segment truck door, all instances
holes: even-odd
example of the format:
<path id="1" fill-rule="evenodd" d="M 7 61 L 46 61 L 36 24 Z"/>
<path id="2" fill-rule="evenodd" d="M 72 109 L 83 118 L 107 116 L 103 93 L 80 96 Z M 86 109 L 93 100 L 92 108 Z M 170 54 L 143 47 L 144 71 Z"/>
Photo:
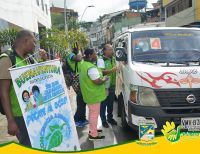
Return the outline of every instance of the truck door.
<path id="1" fill-rule="evenodd" d="M 122 87 L 122 92 L 124 99 L 124 105 L 127 116 L 128 114 L 128 103 L 130 91 L 130 78 L 129 80 L 130 76 L 129 77 L 130 72 L 129 74 L 130 69 L 128 64 L 128 60 L 126 62 L 123 62 L 122 67 L 122 72 L 121 70 L 123 82 Z M 129 53 L 129 44 L 128 35 L 126 35 L 122 40 L 122 47 L 124 47 L 126 51 L 127 56 L 127 60 L 128 59 Z"/>

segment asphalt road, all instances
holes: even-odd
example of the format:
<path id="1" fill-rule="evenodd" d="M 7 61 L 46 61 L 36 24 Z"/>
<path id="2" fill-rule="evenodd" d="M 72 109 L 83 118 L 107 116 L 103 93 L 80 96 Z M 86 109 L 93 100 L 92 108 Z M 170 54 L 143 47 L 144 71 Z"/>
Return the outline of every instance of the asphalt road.
<path id="1" fill-rule="evenodd" d="M 131 130 L 127 131 L 124 131 L 121 126 L 121 120 L 118 116 L 117 118 L 117 103 L 114 103 L 114 118 L 118 123 L 118 125 L 116 126 L 111 126 L 110 124 L 110 128 L 102 128 L 101 121 L 99 117 L 98 124 L 98 128 L 103 129 L 103 135 L 105 135 L 105 139 L 104 140 L 96 141 L 89 141 L 88 138 L 88 133 L 89 129 L 88 126 L 87 126 L 83 128 L 77 128 L 77 130 L 81 147 L 82 150 L 87 150 L 99 148 L 120 144 L 128 142 L 133 141 L 136 139 L 137 139 L 138 134 L 137 134 Z"/>

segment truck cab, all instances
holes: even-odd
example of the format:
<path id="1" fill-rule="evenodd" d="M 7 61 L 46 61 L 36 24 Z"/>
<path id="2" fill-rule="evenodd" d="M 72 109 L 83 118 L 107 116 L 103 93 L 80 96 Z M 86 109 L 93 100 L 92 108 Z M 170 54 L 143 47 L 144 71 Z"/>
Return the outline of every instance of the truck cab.
<path id="1" fill-rule="evenodd" d="M 124 33 L 116 37 L 113 42 L 117 61 L 120 68 L 117 74 L 116 89 L 120 103 L 121 116 L 123 129 L 126 129 L 130 127 L 137 130 L 142 123 L 153 123 L 156 131 L 160 132 L 166 122 L 167 121 L 174 122 L 177 126 L 183 124 L 187 125 L 200 126 L 200 30 L 196 28 L 160 27 L 153 28 L 144 28 L 130 29 Z"/>

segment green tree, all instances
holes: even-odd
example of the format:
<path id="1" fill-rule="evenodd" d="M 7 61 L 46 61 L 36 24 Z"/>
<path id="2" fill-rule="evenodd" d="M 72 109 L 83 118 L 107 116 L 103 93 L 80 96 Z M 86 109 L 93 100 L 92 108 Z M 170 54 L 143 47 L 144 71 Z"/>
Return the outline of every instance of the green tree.
<path id="1" fill-rule="evenodd" d="M 62 13 L 51 13 L 51 15 L 52 27 L 60 30 L 64 30 L 65 25 L 64 24 L 64 14 Z"/>
<path id="2" fill-rule="evenodd" d="M 54 28 L 52 29 L 46 29 L 42 30 L 41 34 L 41 38 L 40 43 L 44 48 L 48 48 L 53 50 L 56 53 L 61 53 L 59 54 L 63 57 L 65 57 L 67 53 L 67 51 L 71 51 L 71 48 L 74 43 L 77 42 L 79 46 L 79 48 L 84 48 L 86 47 L 88 43 L 88 39 L 85 33 L 82 32 L 78 30 L 71 30 L 66 33 L 62 30 L 61 30 Z"/>
<path id="3" fill-rule="evenodd" d="M 16 37 L 18 30 L 14 29 L 5 29 L 7 30 L 0 31 L 0 46 L 3 46 L 8 45 L 12 46 Z"/>
<path id="4" fill-rule="evenodd" d="M 71 17 L 73 18 L 68 19 L 67 23 L 68 27 L 69 32 L 71 30 L 78 30 L 80 27 L 80 23 L 76 20 L 78 19 Z"/>

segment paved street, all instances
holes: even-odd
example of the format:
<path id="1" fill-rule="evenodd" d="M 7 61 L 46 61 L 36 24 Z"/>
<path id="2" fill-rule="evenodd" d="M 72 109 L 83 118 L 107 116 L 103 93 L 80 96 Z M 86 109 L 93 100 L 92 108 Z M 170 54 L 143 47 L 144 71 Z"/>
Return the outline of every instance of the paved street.
<path id="1" fill-rule="evenodd" d="M 120 125 L 121 125 L 121 122 L 119 117 L 117 117 L 117 103 L 115 103 L 114 106 L 114 117 L 117 121 L 118 122 L 118 126 L 110 126 L 110 128 L 102 128 L 100 119 L 99 118 L 98 124 L 98 128 L 101 128 L 103 129 L 103 136 L 104 134 L 106 138 L 104 140 L 98 141 L 93 142 L 88 140 L 88 134 L 89 130 L 88 126 L 87 126 L 83 128 L 77 128 L 77 130 L 82 151 L 83 150 L 87 150 L 91 149 L 104 147 L 112 145 L 119 144 L 134 140 L 136 137 L 136 135 L 131 131 L 123 131 Z M 17 141 L 16 137 L 11 136 L 7 134 L 7 122 L 5 116 L 1 115 L 0 116 L 0 144 L 12 141 Z M 73 112 L 75 112 L 76 108 L 76 104 L 75 99 L 76 97 L 72 89 L 69 92 L 69 96 L 71 101 Z"/>
<path id="2" fill-rule="evenodd" d="M 84 128 L 77 128 L 79 138 L 81 146 L 81 149 L 84 150 L 98 148 L 104 147 L 117 144 L 121 144 L 127 142 L 132 141 L 136 138 L 137 134 L 136 136 L 132 131 L 124 131 L 121 127 L 121 122 L 120 118 L 118 118 L 116 113 L 117 103 L 115 103 L 114 110 L 115 110 L 114 117 L 117 121 L 118 122 L 118 126 L 111 126 L 110 124 L 110 128 L 102 128 L 101 123 L 100 118 L 98 121 L 98 128 L 101 128 L 103 129 L 103 136 L 104 134 L 106 138 L 103 140 L 93 142 L 88 140 L 88 133 L 89 129 L 88 126 Z"/>

